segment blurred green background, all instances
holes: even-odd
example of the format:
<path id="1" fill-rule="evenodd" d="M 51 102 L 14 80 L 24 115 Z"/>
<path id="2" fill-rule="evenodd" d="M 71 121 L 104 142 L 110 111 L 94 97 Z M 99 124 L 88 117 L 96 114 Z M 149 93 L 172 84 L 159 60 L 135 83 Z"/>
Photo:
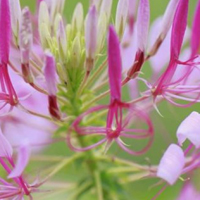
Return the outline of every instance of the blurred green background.
<path id="1" fill-rule="evenodd" d="M 127 156 L 127 154 L 120 153 L 121 156 L 129 158 L 131 160 L 136 161 L 142 164 L 153 165 L 158 163 L 163 153 L 171 142 L 176 142 L 176 138 L 175 136 L 176 130 L 181 121 L 194 110 L 199 111 L 199 105 L 195 105 L 190 108 L 182 109 L 184 108 L 175 108 L 171 106 L 167 103 L 163 103 L 159 106 L 161 113 L 165 116 L 162 119 L 157 113 L 153 113 L 152 116 L 153 122 L 155 126 L 155 135 L 156 133 L 155 141 L 150 151 L 142 157 L 137 158 L 132 156 Z M 145 179 L 132 183 L 126 186 L 128 193 L 127 199 L 134 200 L 150 200 L 159 190 L 162 187 L 160 186 L 151 187 L 159 181 L 158 179 Z M 150 0 L 151 16 L 151 22 L 157 17 L 163 14 L 164 11 L 169 0 Z M 175 200 L 182 185 L 183 185 L 183 181 L 179 180 L 175 186 L 169 187 L 159 196 L 158 200 Z M 86 14 L 88 8 L 89 2 L 88 0 L 66 0 L 64 11 L 67 21 L 70 21 L 75 6 L 77 2 L 82 2 Z M 65 144 L 60 145 L 55 145 L 47 151 L 53 155 L 66 155 L 66 148 Z M 196 6 L 197 0 L 190 0 L 189 15 L 189 25 L 191 26 L 192 21 L 192 17 Z M 30 7 L 33 13 L 35 7 L 36 1 L 32 0 L 21 0 L 22 7 L 26 5 Z M 116 18 L 115 17 L 115 13 L 116 7 L 118 0 L 114 0 L 113 8 L 112 13 L 112 19 Z M 63 196 L 53 196 L 46 198 L 51 200 L 56 199 L 68 199 Z M 94 197 L 90 197 L 86 196 L 85 199 L 88 200 L 95 200 Z M 77 174 L 72 171 L 71 176 L 76 176 Z M 71 168 L 67 170 L 73 171 Z M 199 185 L 197 179 L 197 186 Z M 76 173 L 82 173 L 80 171 Z M 70 176 L 68 177 L 70 180 Z"/>

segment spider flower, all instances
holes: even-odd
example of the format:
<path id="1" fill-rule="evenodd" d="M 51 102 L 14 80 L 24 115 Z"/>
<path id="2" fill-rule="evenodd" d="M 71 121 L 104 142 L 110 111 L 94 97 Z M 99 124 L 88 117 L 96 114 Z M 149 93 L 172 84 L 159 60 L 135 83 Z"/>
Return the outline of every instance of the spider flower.
<path id="1" fill-rule="evenodd" d="M 157 96 L 161 95 L 163 97 L 171 103 L 177 106 L 184 107 L 189 106 L 198 101 L 200 95 L 199 91 L 199 86 L 197 85 L 186 84 L 187 79 L 196 64 L 193 60 L 197 57 L 192 57 L 188 60 L 184 62 L 179 61 L 179 58 L 184 36 L 186 29 L 187 24 L 188 6 L 188 0 L 180 0 L 177 6 L 173 21 L 171 34 L 170 55 L 170 60 L 168 65 L 165 71 L 155 83 L 151 87 L 151 84 L 147 84 L 151 91 L 147 91 L 147 95 L 149 92 L 153 95 L 154 101 Z M 177 75 L 178 67 L 182 67 L 189 68 L 185 72 Z M 186 105 L 175 102 L 174 99 L 189 101 Z M 196 95 L 195 97 L 192 97 L 192 93 Z M 187 94 L 191 95 L 188 97 L 186 97 Z"/>
<path id="2" fill-rule="evenodd" d="M 153 137 L 153 128 L 150 120 L 146 114 L 133 107 L 129 104 L 122 101 L 121 98 L 121 81 L 122 71 L 120 50 L 120 46 L 118 38 L 112 25 L 109 27 L 108 44 L 108 70 L 110 90 L 110 104 L 97 106 L 90 109 L 78 117 L 72 124 L 70 132 L 67 137 L 68 144 L 72 150 L 77 151 L 82 151 L 89 150 L 101 144 L 106 142 L 106 150 L 114 140 L 118 144 L 120 148 L 129 153 L 134 155 L 138 155 L 144 153 L 151 145 Z M 106 127 L 82 127 L 80 124 L 84 118 L 89 117 L 90 114 L 101 110 L 107 110 L 107 114 Z M 96 143 L 86 147 L 75 147 L 72 143 L 72 131 L 75 130 L 80 136 L 87 135 L 100 135 L 104 138 Z M 138 151 L 134 151 L 126 147 L 121 139 L 126 138 L 138 139 L 149 138 L 149 142 L 142 150 Z M 143 120 L 148 127 L 148 129 L 132 129 L 126 128 L 135 117 Z M 127 110 L 128 112 L 127 116 L 123 117 L 123 111 Z M 136 134 L 129 134 L 131 133 L 138 133 Z"/>

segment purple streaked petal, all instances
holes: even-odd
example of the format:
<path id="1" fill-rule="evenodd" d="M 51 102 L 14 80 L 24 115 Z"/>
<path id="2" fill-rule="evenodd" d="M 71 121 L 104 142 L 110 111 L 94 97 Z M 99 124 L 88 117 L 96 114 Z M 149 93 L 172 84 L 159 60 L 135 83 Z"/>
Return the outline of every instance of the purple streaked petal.
<path id="1" fill-rule="evenodd" d="M 10 44 L 11 32 L 11 24 L 10 15 L 9 0 L 2 0 L 0 6 L 0 61 L 3 63 L 8 63 L 9 57 Z"/>
<path id="2" fill-rule="evenodd" d="M 172 29 L 171 42 L 171 59 L 177 59 L 179 56 L 181 48 L 183 41 L 184 36 L 187 24 L 188 8 L 189 0 L 180 0 L 178 4 L 176 12 L 174 17 Z"/>
<path id="3" fill-rule="evenodd" d="M 30 146 L 29 142 L 23 142 L 25 143 L 21 145 L 18 150 L 18 155 L 15 167 L 14 167 L 13 171 L 9 174 L 8 178 L 15 178 L 21 176 L 21 175 L 23 172 L 29 161 L 30 155 Z"/>
<path id="4" fill-rule="evenodd" d="M 0 130 L 0 157 L 4 157 L 11 158 L 13 153 L 13 150 L 11 144 L 9 142 L 2 133 L 1 128 Z"/>
<path id="5" fill-rule="evenodd" d="M 196 112 L 193 112 L 184 120 L 183 121 L 178 128 L 177 132 L 177 136 L 179 144 L 182 145 L 185 140 L 188 139 L 189 139 L 191 143 L 195 145 L 196 148 L 199 148 L 200 146 L 200 114 Z"/>
<path id="6" fill-rule="evenodd" d="M 169 183 L 171 185 L 173 185 L 181 174 L 183 170 L 185 163 L 185 159 L 183 150 L 177 145 L 175 144 L 171 144 L 165 152 L 162 158 L 158 167 L 157 176 L 163 179 Z"/>
<path id="7" fill-rule="evenodd" d="M 199 53 L 198 52 L 200 45 L 200 28 L 199 24 L 200 18 L 200 1 L 198 1 L 198 4 L 197 4 L 195 13 L 192 27 L 191 44 L 192 54 L 191 58 L 192 57 L 194 56 Z"/>
<path id="8" fill-rule="evenodd" d="M 22 11 L 22 15 L 20 28 L 19 41 L 21 42 L 19 42 L 21 53 L 21 60 L 23 64 L 29 63 L 29 55 L 31 50 L 33 37 L 32 29 L 31 18 L 30 12 L 28 7 L 25 7 Z"/>
<path id="9" fill-rule="evenodd" d="M 115 99 L 120 100 L 121 100 L 121 82 L 122 66 L 120 50 L 120 45 L 119 40 L 113 26 L 111 26 L 109 27 L 108 44 L 108 67 L 109 81 L 111 93 L 111 100 Z"/>
<path id="10" fill-rule="evenodd" d="M 46 51 L 45 55 L 46 57 L 46 61 L 44 71 L 47 87 L 47 89 L 50 95 L 56 95 L 57 90 L 56 85 L 56 65 L 55 60 L 52 54 L 48 51 Z"/>
<path id="11" fill-rule="evenodd" d="M 148 36 L 149 23 L 150 15 L 149 1 L 147 0 L 140 0 L 138 11 L 137 20 L 137 33 L 138 43 L 138 47 L 140 50 L 140 51 L 144 52 L 146 47 Z"/>

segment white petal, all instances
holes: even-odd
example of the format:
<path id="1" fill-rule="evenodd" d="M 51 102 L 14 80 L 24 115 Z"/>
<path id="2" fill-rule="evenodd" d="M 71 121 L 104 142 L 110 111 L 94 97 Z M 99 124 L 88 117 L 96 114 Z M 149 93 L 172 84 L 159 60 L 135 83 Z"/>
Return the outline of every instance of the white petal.
<path id="1" fill-rule="evenodd" d="M 163 156 L 158 167 L 157 176 L 163 179 L 169 183 L 171 185 L 173 185 L 181 174 L 184 166 L 185 164 L 185 159 L 183 150 L 177 145 L 173 144 L 171 144 L 166 151 Z"/>
<path id="2" fill-rule="evenodd" d="M 180 125 L 178 128 L 177 132 L 177 136 L 179 144 L 182 145 L 185 140 L 188 139 L 189 139 L 192 144 L 195 145 L 196 148 L 199 148 L 200 146 L 200 114 L 196 112 L 192 112 Z"/>

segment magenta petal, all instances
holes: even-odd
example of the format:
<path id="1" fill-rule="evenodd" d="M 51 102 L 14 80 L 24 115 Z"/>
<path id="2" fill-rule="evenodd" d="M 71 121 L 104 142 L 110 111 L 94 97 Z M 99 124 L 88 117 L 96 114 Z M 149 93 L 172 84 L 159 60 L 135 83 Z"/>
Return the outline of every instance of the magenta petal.
<path id="1" fill-rule="evenodd" d="M 11 26 L 10 13 L 9 4 L 9 0 L 2 0 L 0 4 L 0 58 L 1 62 L 6 63 L 8 63 L 9 57 L 10 40 L 11 36 Z"/>
<path id="2" fill-rule="evenodd" d="M 176 12 L 174 17 L 172 29 L 171 42 L 171 58 L 173 59 L 175 58 L 176 60 L 179 56 L 181 48 L 183 41 L 184 36 L 187 24 L 188 8 L 188 0 L 180 0 L 178 4 Z"/>
<path id="3" fill-rule="evenodd" d="M 147 0 L 140 0 L 138 11 L 137 20 L 137 33 L 138 43 L 138 47 L 143 53 L 145 49 L 147 44 L 148 34 L 149 24 L 150 14 L 149 1 Z"/>
<path id="4" fill-rule="evenodd" d="M 199 148 L 200 146 L 200 114 L 196 112 L 192 112 L 180 125 L 178 128 L 177 132 L 177 136 L 179 144 L 182 145 L 185 140 L 188 139 L 189 139 L 192 144 L 195 145 L 196 148 Z"/>
<path id="5" fill-rule="evenodd" d="M 158 167 L 157 176 L 163 179 L 169 183 L 171 185 L 173 185 L 181 174 L 184 166 L 185 164 L 185 159 L 183 150 L 177 145 L 173 144 L 171 144 L 166 151 L 163 156 Z"/>
<path id="6" fill-rule="evenodd" d="M 200 1 L 199 1 L 196 7 L 196 10 L 193 23 L 192 30 L 191 42 L 192 56 L 196 56 L 194 55 L 198 54 L 198 50 L 200 45 L 200 27 L 199 23 L 200 19 Z"/>
<path id="7" fill-rule="evenodd" d="M 0 128 L 0 157 L 4 157 L 11 158 L 13 153 L 13 150 L 11 144 L 9 142 L 2 133 Z"/>
<path id="8" fill-rule="evenodd" d="M 13 170 L 9 175 L 8 178 L 12 178 L 19 177 L 23 172 L 28 163 L 30 156 L 30 145 L 27 141 L 27 143 L 25 143 L 21 146 L 19 147 L 18 151 L 18 155 L 16 164 Z"/>
<path id="9" fill-rule="evenodd" d="M 122 65 L 120 51 L 120 45 L 119 40 L 113 26 L 111 26 L 109 27 L 108 46 L 108 69 L 109 79 L 111 94 L 111 98 L 112 100 L 115 99 L 121 100 L 121 81 Z"/>

